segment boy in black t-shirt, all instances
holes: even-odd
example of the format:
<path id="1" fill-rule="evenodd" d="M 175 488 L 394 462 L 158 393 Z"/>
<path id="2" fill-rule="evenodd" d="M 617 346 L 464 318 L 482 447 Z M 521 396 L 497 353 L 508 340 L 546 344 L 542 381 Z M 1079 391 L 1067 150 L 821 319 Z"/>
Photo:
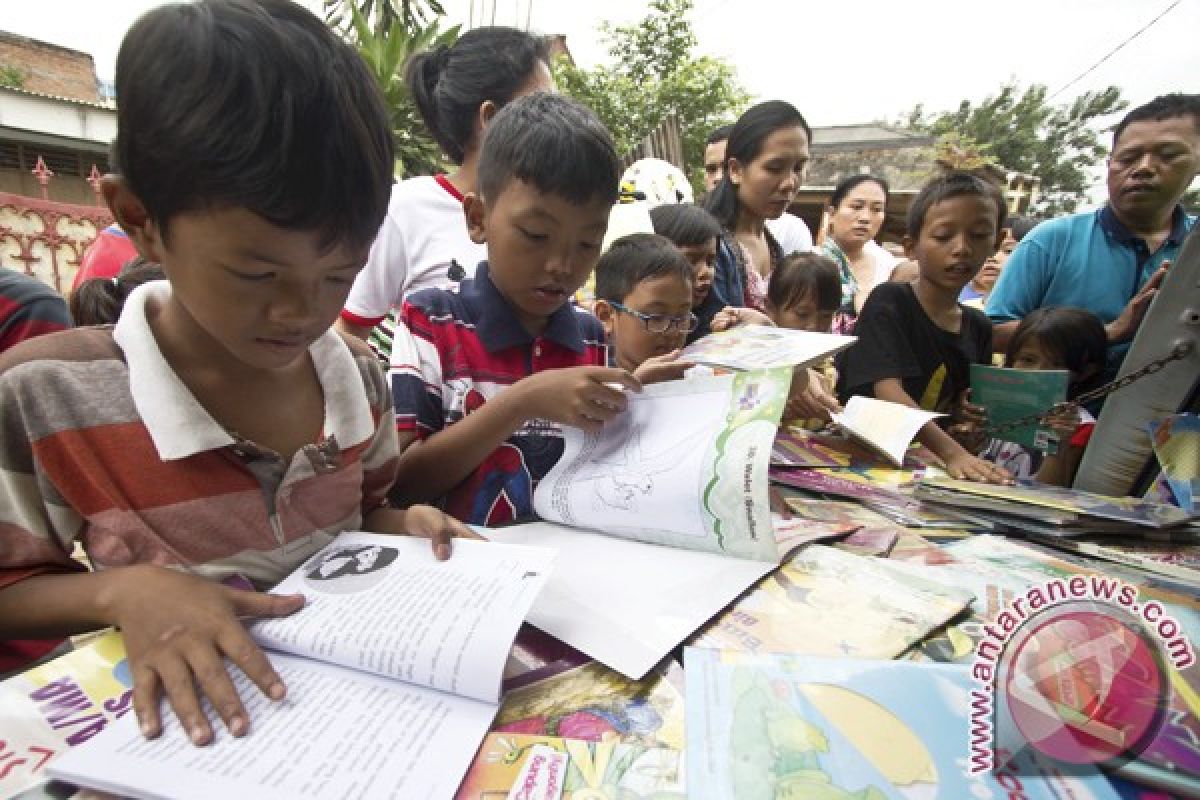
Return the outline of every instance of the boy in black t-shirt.
<path id="1" fill-rule="evenodd" d="M 978 424 L 983 411 L 967 402 L 970 363 L 989 363 L 993 346 L 990 320 L 980 311 L 958 304 L 958 295 L 995 250 L 1004 214 L 1001 193 L 985 181 L 965 173 L 952 173 L 929 182 L 916 197 L 909 211 L 904 242 L 907 255 L 918 262 L 920 276 L 912 283 L 884 283 L 873 290 L 860 313 L 855 331 L 859 341 L 845 353 L 840 365 L 839 396 L 844 403 L 851 395 L 860 394 L 924 409 L 955 414 Z M 952 477 L 995 483 L 1012 482 L 1008 471 L 976 457 L 932 421 L 922 428 L 916 438 L 941 458 Z"/>

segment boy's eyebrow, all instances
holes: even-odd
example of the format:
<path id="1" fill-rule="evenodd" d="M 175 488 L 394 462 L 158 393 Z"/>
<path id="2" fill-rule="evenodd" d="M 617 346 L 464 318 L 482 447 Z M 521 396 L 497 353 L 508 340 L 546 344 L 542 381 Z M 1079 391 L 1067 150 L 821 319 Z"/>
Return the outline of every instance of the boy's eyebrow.
<path id="1" fill-rule="evenodd" d="M 248 248 L 238 248 L 237 253 L 238 258 L 260 263 L 285 268 L 290 268 L 294 265 L 277 257 Z M 352 260 L 330 267 L 334 271 L 343 269 L 358 268 L 363 265 Z"/>

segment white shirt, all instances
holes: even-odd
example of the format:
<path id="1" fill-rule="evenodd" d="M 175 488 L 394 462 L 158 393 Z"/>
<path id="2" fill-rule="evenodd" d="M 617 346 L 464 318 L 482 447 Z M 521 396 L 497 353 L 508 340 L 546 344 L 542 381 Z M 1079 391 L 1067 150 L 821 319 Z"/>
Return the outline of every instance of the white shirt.
<path id="1" fill-rule="evenodd" d="M 872 289 L 876 286 L 888 281 L 900 260 L 893 255 L 872 239 L 864 243 L 863 252 L 871 257 L 874 267 L 874 272 L 871 284 L 867 289 Z"/>
<path id="2" fill-rule="evenodd" d="M 808 252 L 813 250 L 813 237 L 806 223 L 801 218 L 786 212 L 777 219 L 769 219 L 765 221 L 766 226 L 781 247 L 785 256 L 797 252 Z"/>
<path id="3" fill-rule="evenodd" d="M 348 322 L 367 327 L 376 325 L 409 294 L 426 287 L 451 288 L 457 283 L 449 277 L 452 259 L 462 267 L 466 277 L 472 277 L 479 262 L 486 258 L 486 247 L 469 240 L 460 194 L 443 176 L 420 176 L 394 184 L 387 214 L 373 245 L 366 265 L 355 280 L 342 315 Z"/>

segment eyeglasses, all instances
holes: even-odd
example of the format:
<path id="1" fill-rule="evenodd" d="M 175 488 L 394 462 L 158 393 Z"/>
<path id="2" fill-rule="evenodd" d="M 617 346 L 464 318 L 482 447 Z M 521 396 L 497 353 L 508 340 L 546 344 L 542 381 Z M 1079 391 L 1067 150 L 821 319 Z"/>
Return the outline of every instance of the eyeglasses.
<path id="1" fill-rule="evenodd" d="M 686 317 L 679 317 L 644 313 L 627 307 L 619 303 L 610 301 L 609 305 L 616 310 L 638 318 L 649 333 L 656 334 L 667 333 L 673 329 L 685 334 L 695 330 L 699 321 L 696 315 L 689 312 Z"/>

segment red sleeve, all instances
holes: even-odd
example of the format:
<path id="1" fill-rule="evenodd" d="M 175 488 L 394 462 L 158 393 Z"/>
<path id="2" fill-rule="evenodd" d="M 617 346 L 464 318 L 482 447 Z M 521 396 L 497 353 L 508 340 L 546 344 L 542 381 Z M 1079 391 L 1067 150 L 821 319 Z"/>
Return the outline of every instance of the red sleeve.
<path id="1" fill-rule="evenodd" d="M 1094 430 L 1095 426 L 1095 422 L 1087 422 L 1079 425 L 1069 441 L 1069 446 L 1080 448 L 1086 447 Z"/>

